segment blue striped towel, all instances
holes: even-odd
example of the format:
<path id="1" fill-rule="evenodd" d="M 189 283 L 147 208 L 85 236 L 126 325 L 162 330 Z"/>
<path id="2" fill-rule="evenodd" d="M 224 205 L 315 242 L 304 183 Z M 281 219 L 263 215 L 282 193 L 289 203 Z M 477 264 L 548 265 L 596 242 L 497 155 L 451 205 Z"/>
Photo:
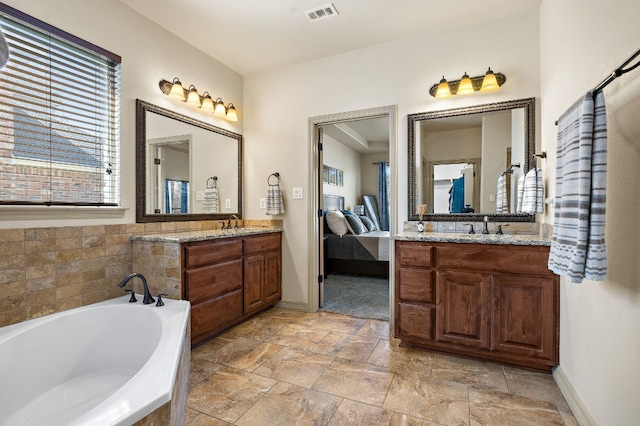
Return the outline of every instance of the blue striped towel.
<path id="1" fill-rule="evenodd" d="M 567 277 L 570 282 L 579 283 L 585 278 L 596 281 L 603 281 L 607 274 L 607 260 L 604 235 L 605 221 L 607 147 L 607 136 L 605 102 L 603 93 L 599 92 L 594 99 L 590 91 L 559 118 L 558 130 L 555 203 L 553 235 L 548 265 L 549 269 L 555 273 Z"/>
<path id="2" fill-rule="evenodd" d="M 501 174 L 498 179 L 497 182 L 496 208 L 496 213 L 508 213 L 509 209 L 506 190 L 506 178 L 505 174 Z"/>
<path id="3" fill-rule="evenodd" d="M 528 171 L 525 176 L 522 191 L 522 203 L 520 212 L 533 214 L 536 213 L 543 213 L 543 192 L 542 173 L 540 168 L 533 168 Z"/>

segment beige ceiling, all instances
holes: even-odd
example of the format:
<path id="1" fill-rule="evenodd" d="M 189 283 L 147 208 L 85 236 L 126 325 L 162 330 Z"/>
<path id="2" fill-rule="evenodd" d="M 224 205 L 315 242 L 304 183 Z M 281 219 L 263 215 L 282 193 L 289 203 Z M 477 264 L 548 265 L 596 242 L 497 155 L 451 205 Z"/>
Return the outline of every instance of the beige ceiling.
<path id="1" fill-rule="evenodd" d="M 261 73 L 281 67 L 369 47 L 375 45 L 447 30 L 502 17 L 538 9 L 542 0 L 332 0 L 339 16 L 309 22 L 304 11 L 328 4 L 326 0 L 119 0 L 189 43 L 218 60 L 243 76 Z"/>

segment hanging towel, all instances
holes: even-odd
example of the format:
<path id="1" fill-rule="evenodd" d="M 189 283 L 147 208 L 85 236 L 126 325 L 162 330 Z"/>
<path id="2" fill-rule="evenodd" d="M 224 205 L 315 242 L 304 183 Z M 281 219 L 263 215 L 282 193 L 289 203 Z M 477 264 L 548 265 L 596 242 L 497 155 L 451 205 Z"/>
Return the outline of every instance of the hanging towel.
<path id="1" fill-rule="evenodd" d="M 204 199 L 202 208 L 205 213 L 220 213 L 219 204 L 219 196 L 217 187 L 212 188 L 206 188 L 204 191 Z"/>
<path id="2" fill-rule="evenodd" d="M 540 168 L 533 168 L 528 171 L 524 178 L 521 212 L 533 214 L 536 213 L 543 213 L 543 192 L 542 173 Z"/>
<path id="3" fill-rule="evenodd" d="M 508 213 L 509 209 L 506 190 L 506 178 L 505 174 L 501 174 L 498 178 L 497 182 L 496 203 L 496 213 Z"/>
<path id="4" fill-rule="evenodd" d="M 606 116 L 604 94 L 600 91 L 594 99 L 590 91 L 559 118 L 558 130 L 557 155 L 553 234 L 548 265 L 549 269 L 557 274 L 565 276 L 572 282 L 579 283 L 585 278 L 590 280 L 601 281 L 605 279 L 607 272 L 607 262 L 604 231 L 605 216 L 607 145 Z"/>
<path id="5" fill-rule="evenodd" d="M 268 184 L 268 188 L 266 202 L 266 215 L 277 215 L 284 214 L 284 206 L 281 191 L 278 183 L 276 184 Z"/>
<path id="6" fill-rule="evenodd" d="M 523 202 L 524 194 L 524 186 L 525 176 L 521 175 L 518 180 L 517 187 L 517 205 L 516 212 L 518 213 L 522 213 Z"/>

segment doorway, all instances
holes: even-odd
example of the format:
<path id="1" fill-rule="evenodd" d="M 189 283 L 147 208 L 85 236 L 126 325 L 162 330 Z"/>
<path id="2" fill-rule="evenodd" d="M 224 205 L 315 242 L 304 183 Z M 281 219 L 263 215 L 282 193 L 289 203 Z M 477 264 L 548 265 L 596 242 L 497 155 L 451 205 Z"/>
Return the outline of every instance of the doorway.
<path id="1" fill-rule="evenodd" d="M 309 311 L 326 310 L 327 304 L 334 304 L 330 297 L 342 297 L 338 304 L 349 309 L 350 300 L 357 305 L 355 311 L 348 310 L 343 313 L 355 312 L 355 316 L 378 316 L 362 304 L 369 297 L 364 297 L 362 288 L 371 290 L 383 280 L 384 284 L 385 319 L 392 319 L 393 262 L 387 262 L 384 267 L 384 278 L 368 276 L 357 269 L 344 273 L 342 266 L 358 263 L 350 260 L 348 254 L 336 272 L 336 259 L 327 257 L 327 236 L 325 232 L 325 194 L 341 198 L 345 212 L 361 215 L 364 207 L 362 195 L 374 195 L 377 201 L 378 174 L 379 162 L 387 165 L 389 189 L 388 202 L 388 236 L 396 231 L 397 181 L 396 154 L 396 107 L 392 106 L 317 117 L 310 119 L 311 137 L 313 145 L 312 165 L 313 211 L 318 213 L 313 222 L 314 254 L 311 271 L 314 275 L 309 288 Z M 392 256 L 392 242 L 388 239 L 384 242 L 387 255 Z M 328 286 L 338 284 L 339 292 L 332 291 Z M 373 135 L 384 133 L 383 139 Z M 352 287 L 345 292 L 345 284 Z M 335 173 L 336 179 L 330 179 Z"/>

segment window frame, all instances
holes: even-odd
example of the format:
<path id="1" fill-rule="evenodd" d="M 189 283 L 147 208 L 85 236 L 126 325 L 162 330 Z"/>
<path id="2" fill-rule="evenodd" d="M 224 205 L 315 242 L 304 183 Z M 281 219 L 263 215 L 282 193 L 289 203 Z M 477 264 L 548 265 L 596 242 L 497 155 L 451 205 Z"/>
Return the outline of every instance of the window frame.
<path id="1" fill-rule="evenodd" d="M 107 50 L 0 2 L 0 14 L 33 28 L 44 34 L 49 34 L 65 43 L 73 45 L 74 49 L 84 50 L 104 58 L 110 62 L 109 71 L 115 74 L 113 86 L 109 85 L 109 92 L 113 98 L 109 103 L 110 107 L 101 123 L 110 123 L 105 126 L 108 137 L 104 143 L 96 145 L 102 150 L 102 157 L 108 149 L 113 153 L 111 158 L 115 160 L 112 169 L 109 161 L 109 167 L 105 167 L 105 172 L 115 174 L 102 183 L 103 188 L 108 185 L 111 189 L 106 192 L 102 188 L 102 202 L 82 202 L 80 198 L 70 201 L 54 201 L 50 197 L 48 201 L 6 200 L 0 200 L 0 210 L 22 212 L 25 208 L 50 207 L 58 207 L 54 210 L 61 210 L 60 207 L 74 208 L 79 212 L 88 212 L 98 207 L 105 209 L 122 210 L 121 205 L 120 170 L 120 102 L 121 98 L 120 87 L 120 71 L 121 57 Z M 60 165 L 54 160 L 31 159 L 15 156 L 13 162 L 18 165 L 31 164 L 45 164 L 51 169 L 59 169 Z M 65 171 L 80 170 L 89 167 L 78 164 L 64 163 Z M 105 201 L 105 194 L 111 198 Z M 50 120 L 52 115 L 45 116 Z M 54 192 L 49 187 L 49 193 Z M 99 169 L 93 168 L 94 172 Z"/>

